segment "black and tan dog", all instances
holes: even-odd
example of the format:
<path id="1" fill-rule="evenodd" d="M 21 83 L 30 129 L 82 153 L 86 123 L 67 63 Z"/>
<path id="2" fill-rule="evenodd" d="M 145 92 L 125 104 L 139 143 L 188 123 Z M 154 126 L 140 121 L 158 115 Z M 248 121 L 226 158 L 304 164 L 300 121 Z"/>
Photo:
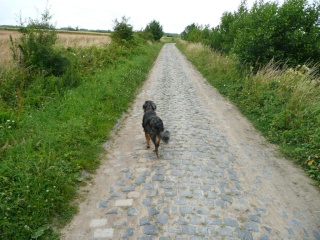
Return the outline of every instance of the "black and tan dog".
<path id="1" fill-rule="evenodd" d="M 157 157 L 159 157 L 158 154 L 158 150 L 160 143 L 161 138 L 166 144 L 170 139 L 170 135 L 169 131 L 164 131 L 163 123 L 161 119 L 156 115 L 156 106 L 154 102 L 150 101 L 146 101 L 143 106 L 144 114 L 142 124 L 145 134 L 147 148 L 150 148 L 150 143 L 149 145 L 150 139 L 150 137 L 155 146 L 155 148 L 154 152 L 155 152 Z"/>

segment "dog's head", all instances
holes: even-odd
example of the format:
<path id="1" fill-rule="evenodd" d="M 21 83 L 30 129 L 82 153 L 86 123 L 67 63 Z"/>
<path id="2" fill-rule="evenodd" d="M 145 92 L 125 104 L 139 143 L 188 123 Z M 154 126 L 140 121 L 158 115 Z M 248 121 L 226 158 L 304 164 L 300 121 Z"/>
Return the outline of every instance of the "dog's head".
<path id="1" fill-rule="evenodd" d="M 145 112 L 150 110 L 155 111 L 156 109 L 156 104 L 152 101 L 146 101 L 143 106 L 144 113 Z"/>

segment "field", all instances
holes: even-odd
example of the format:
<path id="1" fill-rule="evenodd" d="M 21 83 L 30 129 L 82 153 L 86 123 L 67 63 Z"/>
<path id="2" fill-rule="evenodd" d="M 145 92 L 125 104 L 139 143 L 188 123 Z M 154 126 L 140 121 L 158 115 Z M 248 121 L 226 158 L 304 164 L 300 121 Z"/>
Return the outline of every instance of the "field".
<path id="1" fill-rule="evenodd" d="M 81 32 L 77 32 L 59 31 L 58 34 L 59 37 L 58 44 L 62 45 L 65 47 L 81 46 L 80 47 L 95 45 L 98 46 L 111 43 L 111 37 L 106 33 L 99 33 Z M 20 34 L 18 31 L 0 29 L 0 53 L 1 51 L 0 66 L 9 63 L 12 59 L 12 54 L 10 48 L 10 34 L 14 38 L 18 38 Z"/>

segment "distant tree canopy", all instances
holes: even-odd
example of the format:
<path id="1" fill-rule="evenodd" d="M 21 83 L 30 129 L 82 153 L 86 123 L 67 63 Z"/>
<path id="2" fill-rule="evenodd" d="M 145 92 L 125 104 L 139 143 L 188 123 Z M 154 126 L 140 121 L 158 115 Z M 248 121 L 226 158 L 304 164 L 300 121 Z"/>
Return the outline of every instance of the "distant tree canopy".
<path id="1" fill-rule="evenodd" d="M 309 4 L 307 0 L 287 0 L 280 6 L 278 2 L 272 2 L 256 1 L 251 9 L 247 8 L 246 0 L 243 0 L 235 13 L 226 12 L 222 15 L 220 24 L 213 28 L 199 26 L 194 23 L 186 27 L 181 35 L 182 39 L 193 42 L 201 42 L 209 46 L 213 49 L 227 53 L 234 53 L 241 61 L 251 65 L 258 65 L 265 64 L 272 59 L 285 62 L 290 65 L 295 65 L 302 64 L 308 61 L 320 62 L 320 27 L 319 23 L 320 15 L 320 5 L 319 1 Z"/>
<path id="2" fill-rule="evenodd" d="M 144 31 L 147 33 L 151 34 L 153 39 L 153 40 L 158 41 L 160 40 L 164 33 L 163 32 L 162 25 L 161 27 L 160 23 L 154 20 L 150 22 L 146 27 Z"/>

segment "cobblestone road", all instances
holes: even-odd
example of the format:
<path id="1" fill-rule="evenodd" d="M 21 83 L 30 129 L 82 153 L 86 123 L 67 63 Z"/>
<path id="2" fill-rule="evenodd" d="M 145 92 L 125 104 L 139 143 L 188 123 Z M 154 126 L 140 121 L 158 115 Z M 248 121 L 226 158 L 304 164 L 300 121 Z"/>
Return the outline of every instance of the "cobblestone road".
<path id="1" fill-rule="evenodd" d="M 177 49 L 174 44 L 165 44 L 148 79 L 126 117 L 122 122 L 111 143 L 106 145 L 107 153 L 103 162 L 94 179 L 94 183 L 88 186 L 86 199 L 80 203 L 80 211 L 67 228 L 63 229 L 63 239 L 162 239 L 259 239 L 263 240 L 274 239 L 320 239 L 320 196 L 317 189 L 309 184 L 308 180 L 300 170 L 284 159 L 274 156 L 276 152 L 251 126 L 237 111 L 231 104 L 226 101 L 212 88 L 205 81 Z M 152 100 L 158 105 L 157 114 L 162 118 L 165 128 L 171 132 L 171 141 L 166 145 L 162 143 L 159 150 L 161 158 L 157 159 L 151 149 L 146 149 L 144 135 L 141 124 L 143 114 L 142 107 L 145 100 Z"/>

